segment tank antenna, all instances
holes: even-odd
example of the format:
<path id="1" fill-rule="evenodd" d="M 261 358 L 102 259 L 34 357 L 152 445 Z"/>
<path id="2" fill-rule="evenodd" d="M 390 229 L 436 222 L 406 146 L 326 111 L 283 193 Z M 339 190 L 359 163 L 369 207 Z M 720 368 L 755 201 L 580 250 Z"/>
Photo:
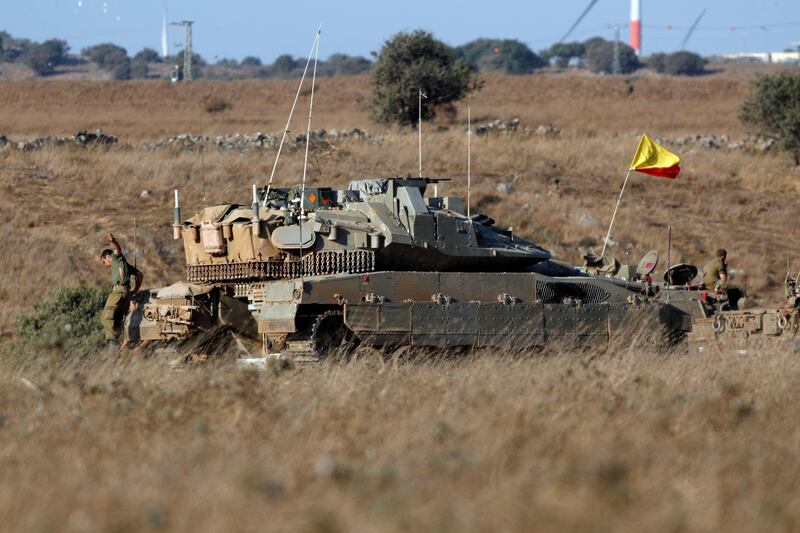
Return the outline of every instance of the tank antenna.
<path id="1" fill-rule="evenodd" d="M 673 283 L 672 274 L 670 271 L 671 265 L 671 259 L 672 237 L 672 227 L 670 224 L 668 227 L 668 243 L 667 266 L 667 288 L 668 290 Z M 670 301 L 670 292 L 671 291 L 667 290 L 666 295 L 666 300 L 668 304 Z"/>
<path id="2" fill-rule="evenodd" d="M 299 235 L 300 253 L 300 265 L 301 281 L 304 273 L 303 256 L 303 224 L 305 191 L 310 141 L 311 124 L 313 107 L 315 83 L 319 50 L 319 44 L 321 29 L 320 24 L 315 41 L 314 58 L 314 62 L 310 95 L 309 111 L 308 116 L 303 171 L 301 189 L 300 204 L 299 223 L 300 237 Z"/>
<path id="3" fill-rule="evenodd" d="M 467 188 L 467 218 L 470 218 L 471 187 L 471 118 L 471 109 L 472 108 L 468 107 L 468 128 L 467 137 L 468 141 L 467 152 L 468 157 L 467 168 L 467 181 L 468 179 Z"/>
<path id="4" fill-rule="evenodd" d="M 206 200 L 205 177 L 204 154 L 205 140 L 202 128 L 200 131 L 201 142 L 200 146 L 201 168 L 201 182 L 202 186 L 203 202 L 207 201 Z"/>
<path id="5" fill-rule="evenodd" d="M 422 99 L 427 97 L 420 87 L 418 89 L 418 154 L 419 176 L 421 179 L 423 175 L 422 166 Z M 438 196 L 438 183 L 434 183 L 434 197 Z"/>
<path id="6" fill-rule="evenodd" d="M 269 194 L 281 152 L 290 127 L 291 121 L 303 84 L 305 78 L 314 52 L 318 44 L 321 28 L 321 26 L 317 31 L 317 32 L 302 75 L 289 115 L 286 125 L 284 129 L 270 176 L 263 202 L 263 206 L 266 207 Z"/>

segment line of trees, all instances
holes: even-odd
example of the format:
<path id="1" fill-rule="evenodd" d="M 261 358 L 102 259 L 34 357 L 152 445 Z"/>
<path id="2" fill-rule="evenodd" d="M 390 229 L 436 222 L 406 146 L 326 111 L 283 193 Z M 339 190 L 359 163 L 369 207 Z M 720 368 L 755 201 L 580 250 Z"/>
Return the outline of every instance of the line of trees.
<path id="1" fill-rule="evenodd" d="M 183 51 L 164 59 L 153 49 L 145 48 L 131 57 L 124 47 L 111 43 L 103 43 L 85 48 L 77 55 L 70 54 L 70 48 L 65 40 L 51 39 L 40 43 L 25 39 L 14 38 L 8 32 L 0 32 L 0 61 L 24 63 L 40 76 L 52 75 L 58 66 L 86 62 L 94 63 L 111 78 L 120 79 L 163 77 L 169 68 L 151 68 L 163 62 L 180 71 L 183 65 Z M 612 73 L 614 59 L 614 42 L 595 37 L 582 42 L 559 43 L 537 53 L 518 40 L 480 38 L 456 47 L 449 47 L 454 56 L 482 72 L 495 72 L 516 75 L 528 74 L 551 65 L 556 67 L 585 66 L 597 73 Z M 305 64 L 305 58 L 295 58 L 289 54 L 280 55 L 272 64 L 264 64 L 257 56 L 248 56 L 241 60 L 223 58 L 211 63 L 195 52 L 193 56 L 193 76 L 216 79 L 273 78 L 295 78 L 300 76 Z M 619 45 L 620 73 L 627 74 L 646 66 L 668 75 L 697 75 L 705 72 L 705 60 L 697 54 L 682 51 L 671 54 L 653 54 L 642 63 L 630 47 L 621 41 Z M 356 75 L 370 72 L 376 62 L 365 57 L 334 54 L 318 64 L 318 76 Z"/>

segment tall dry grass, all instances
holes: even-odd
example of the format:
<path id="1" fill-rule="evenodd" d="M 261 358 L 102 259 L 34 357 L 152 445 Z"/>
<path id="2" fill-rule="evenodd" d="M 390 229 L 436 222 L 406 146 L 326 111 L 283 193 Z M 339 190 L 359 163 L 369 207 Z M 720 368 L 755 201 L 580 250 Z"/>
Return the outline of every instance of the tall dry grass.
<path id="1" fill-rule="evenodd" d="M 516 356 L 487 352 L 460 360 L 435 359 L 403 364 L 373 359 L 263 372 L 242 371 L 229 366 L 168 372 L 160 361 L 84 362 L 56 368 L 44 363 L 0 367 L 0 524 L 8 531 L 221 531 L 710 531 L 794 531 L 800 519 L 797 409 L 800 368 L 796 355 L 764 352 L 753 356 L 663 357 L 625 347 L 596 359 L 591 354 L 555 353 Z"/>

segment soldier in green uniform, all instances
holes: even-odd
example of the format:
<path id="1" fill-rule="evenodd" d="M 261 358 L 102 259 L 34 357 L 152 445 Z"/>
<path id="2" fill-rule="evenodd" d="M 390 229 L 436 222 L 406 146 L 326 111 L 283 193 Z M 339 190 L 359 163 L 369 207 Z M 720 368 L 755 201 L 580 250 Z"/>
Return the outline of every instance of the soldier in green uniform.
<path id="1" fill-rule="evenodd" d="M 141 285 L 143 274 L 127 262 L 123 255 L 122 250 L 112 233 L 108 232 L 107 237 L 113 248 L 103 250 L 100 257 L 103 264 L 111 269 L 112 289 L 101 314 L 101 322 L 103 326 L 106 340 L 113 342 L 117 339 L 116 323 L 120 322 L 127 310 L 131 298 L 136 295 Z M 135 280 L 133 290 L 131 290 L 131 277 Z"/>
<path id="2" fill-rule="evenodd" d="M 718 249 L 715 254 L 715 258 L 705 265 L 703 269 L 704 273 L 703 281 L 706 289 L 713 290 L 717 288 L 725 289 L 727 287 L 728 277 L 727 268 L 728 264 L 727 259 L 727 251 L 724 249 Z"/>

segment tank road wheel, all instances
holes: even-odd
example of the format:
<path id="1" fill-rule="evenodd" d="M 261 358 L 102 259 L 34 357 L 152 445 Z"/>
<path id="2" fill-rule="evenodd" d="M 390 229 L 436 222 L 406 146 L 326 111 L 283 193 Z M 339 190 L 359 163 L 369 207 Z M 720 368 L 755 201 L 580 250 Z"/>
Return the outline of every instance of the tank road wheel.
<path id="1" fill-rule="evenodd" d="M 340 353 L 341 347 L 352 340 L 352 336 L 349 330 L 345 325 L 343 319 L 343 312 L 338 311 L 328 311 L 318 316 L 314 323 L 312 330 L 312 340 L 315 353 L 320 359 L 332 357 Z"/>

